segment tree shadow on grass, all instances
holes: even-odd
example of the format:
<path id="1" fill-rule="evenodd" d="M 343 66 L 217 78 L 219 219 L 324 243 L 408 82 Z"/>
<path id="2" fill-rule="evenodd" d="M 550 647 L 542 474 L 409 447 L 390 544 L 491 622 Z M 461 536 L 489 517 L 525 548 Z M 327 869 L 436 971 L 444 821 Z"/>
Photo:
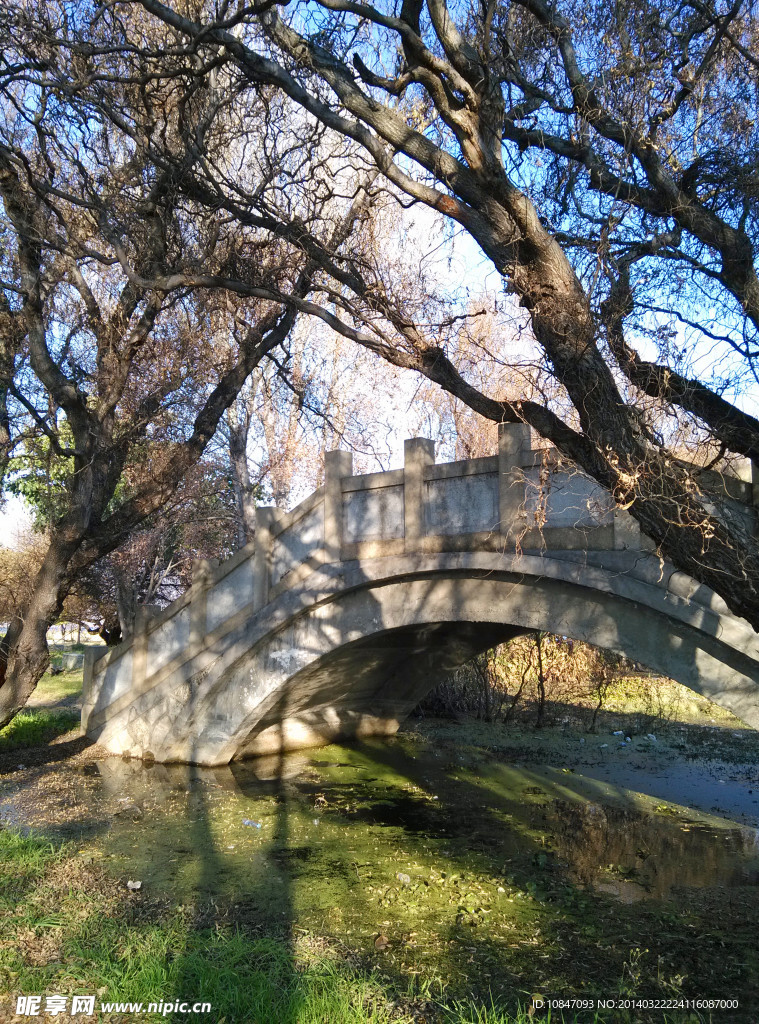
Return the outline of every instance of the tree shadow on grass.
<path id="1" fill-rule="evenodd" d="M 188 766 L 188 780 L 192 794 L 190 840 L 197 871 L 195 893 L 185 909 L 185 928 L 181 947 L 175 950 L 167 967 L 167 990 L 163 1000 L 176 1004 L 171 1020 L 187 1021 L 180 1004 L 209 1004 L 211 1008 L 210 1020 L 295 1023 L 299 1020 L 297 1000 L 294 996 L 293 907 L 287 873 L 263 870 L 269 885 L 223 893 L 225 869 L 222 832 L 210 800 L 213 790 L 201 784 L 208 771 Z M 290 846 L 289 811 L 285 779 L 284 755 L 280 755 L 266 789 L 273 812 L 264 820 L 242 819 L 238 824 L 239 844 L 248 844 L 253 873 L 260 877 L 263 864 Z M 237 786 L 233 768 L 217 770 L 231 789 Z M 238 885 L 244 885 L 244 875 L 238 875 Z"/>
<path id="2" fill-rule="evenodd" d="M 0 776 L 8 777 L 28 768 L 34 768 L 66 762 L 72 757 L 82 753 L 93 744 L 91 740 L 82 737 L 47 747 L 43 751 L 27 748 L 19 748 L 0 755 Z"/>
<path id="3" fill-rule="evenodd" d="M 107 760 L 101 767 L 122 773 L 120 787 L 136 796 L 138 784 L 154 794 L 153 813 L 146 803 L 140 820 L 119 829 L 129 852 L 124 868 L 145 883 L 139 892 L 127 893 L 124 876 L 110 922 L 101 921 L 96 907 L 79 925 L 68 926 L 67 949 L 108 990 L 103 999 L 212 1003 L 212 1014 L 195 1017 L 170 1009 L 171 1019 L 300 1024 L 304 1021 L 346 1019 L 351 998 L 369 981 L 400 1002 L 427 990 L 436 975 L 446 985 L 431 994 L 481 1007 L 492 998 L 513 1011 L 534 989 L 560 996 L 614 996 L 627 989 L 644 999 L 672 996 L 678 983 L 685 995 L 729 998 L 738 994 L 745 1006 L 759 1004 L 755 940 L 759 916 L 755 886 L 686 891 L 673 902 L 644 898 L 632 906 L 588 887 L 594 878 L 577 876 L 555 845 L 554 810 L 562 801 L 570 807 L 563 826 L 579 848 L 594 843 L 593 858 L 622 857 L 620 836 L 639 846 L 654 841 L 622 800 L 618 819 L 607 810 L 608 787 L 590 780 L 581 795 L 571 775 L 540 776 L 526 767 L 493 766 L 485 753 L 372 741 L 339 751 L 351 764 L 319 764 L 324 754 L 292 755 L 214 770 Z M 656 834 L 675 859 L 707 855 L 714 847 L 683 830 L 684 821 L 663 819 Z M 329 885 L 328 871 L 342 879 L 334 915 L 314 911 L 324 900 L 303 904 L 307 888 Z M 153 884 L 146 872 L 157 857 L 172 857 L 175 845 L 182 885 Z M 451 899 L 430 918 L 424 895 L 444 871 Z M 299 928 L 334 957 L 307 968 L 308 951 L 298 947 Z M 93 806 L 81 834 L 105 833 L 114 820 Z M 247 800 L 253 808 L 264 794 L 262 829 L 241 824 Z M 504 797 L 493 778 L 496 770 L 510 773 L 514 797 Z M 150 831 L 166 811 L 162 846 L 150 846 Z M 45 882 L 28 878 L 16 895 L 20 904 Z M 241 798 L 231 802 L 234 821 L 223 817 L 225 789 Z M 292 775 L 311 760 L 317 767 L 309 777 Z M 442 1018 L 441 1008 L 431 1005 L 426 1019 Z M 380 931 L 388 937 L 387 947 L 374 948 Z M 233 829 L 235 850 L 230 852 L 225 829 Z"/>

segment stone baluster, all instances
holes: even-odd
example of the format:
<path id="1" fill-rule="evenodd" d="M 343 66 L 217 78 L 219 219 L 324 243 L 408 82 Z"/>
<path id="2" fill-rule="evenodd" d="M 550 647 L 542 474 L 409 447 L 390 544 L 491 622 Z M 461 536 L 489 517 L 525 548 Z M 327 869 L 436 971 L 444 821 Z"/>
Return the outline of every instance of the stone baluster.
<path id="1" fill-rule="evenodd" d="M 514 537 L 521 533 L 526 524 L 525 496 L 526 492 L 523 468 L 532 464 L 532 448 L 531 429 L 524 423 L 500 423 L 498 429 L 499 519 L 501 532 L 507 536 Z"/>
<path id="2" fill-rule="evenodd" d="M 750 472 L 751 490 L 750 499 L 754 509 L 754 534 L 759 537 L 759 463 L 751 459 L 750 466 Z"/>
<path id="3" fill-rule="evenodd" d="M 83 665 L 82 708 L 82 730 L 86 732 L 89 718 L 95 703 L 95 695 L 93 686 L 94 664 L 97 659 L 104 652 L 98 647 L 89 647 L 84 651 Z"/>
<path id="4" fill-rule="evenodd" d="M 208 591 L 212 585 L 213 569 L 211 561 L 204 559 L 198 559 L 193 562 L 192 573 L 192 584 L 190 610 L 190 624 L 189 641 L 191 646 L 202 646 L 207 630 L 207 601 Z"/>
<path id="5" fill-rule="evenodd" d="M 351 452 L 336 450 L 325 453 L 324 516 L 324 549 L 327 562 L 335 562 L 340 560 L 343 540 L 343 503 L 342 480 L 353 475 L 353 457 Z"/>
<path id="6" fill-rule="evenodd" d="M 258 610 L 268 603 L 270 587 L 273 539 L 272 529 L 276 519 L 277 511 L 276 507 L 256 507 L 256 517 L 255 547 L 254 560 L 254 610 Z"/>
<path id="7" fill-rule="evenodd" d="M 422 539 L 426 532 L 424 498 L 424 470 L 435 463 L 435 441 L 425 438 L 411 438 L 404 441 L 404 547 L 407 552 L 418 550 Z"/>

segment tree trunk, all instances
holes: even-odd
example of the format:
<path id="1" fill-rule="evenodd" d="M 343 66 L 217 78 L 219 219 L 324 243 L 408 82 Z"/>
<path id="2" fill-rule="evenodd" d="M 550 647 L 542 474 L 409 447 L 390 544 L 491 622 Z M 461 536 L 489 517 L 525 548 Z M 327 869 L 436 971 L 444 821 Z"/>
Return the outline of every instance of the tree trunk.
<path id="1" fill-rule="evenodd" d="M 541 729 L 544 724 L 546 700 L 545 677 L 542 654 L 542 634 L 538 632 L 535 636 L 535 641 L 537 656 L 537 669 L 538 705 L 536 721 L 536 728 Z"/>
<path id="2" fill-rule="evenodd" d="M 115 587 L 115 602 L 121 634 L 121 638 L 125 639 L 131 636 L 134 630 L 134 624 L 136 616 L 137 602 L 134 583 L 130 578 L 115 565 L 112 569 Z"/>
<path id="3" fill-rule="evenodd" d="M 0 690 L 0 729 L 4 728 L 25 704 L 51 661 L 47 644 L 47 631 L 59 615 L 70 582 L 67 569 L 72 554 L 71 545 L 61 542 L 53 535 L 35 583 L 31 600 L 20 617 L 13 622 L 4 641 L 7 653 L 7 670 L 5 683 Z"/>
<path id="4" fill-rule="evenodd" d="M 255 532 L 255 489 L 251 482 L 247 457 L 247 448 L 250 420 L 247 412 L 240 418 L 234 413 L 234 405 L 229 408 L 228 416 L 230 461 L 233 473 L 233 484 L 238 514 L 237 531 L 238 547 L 242 547 L 253 539 Z"/>

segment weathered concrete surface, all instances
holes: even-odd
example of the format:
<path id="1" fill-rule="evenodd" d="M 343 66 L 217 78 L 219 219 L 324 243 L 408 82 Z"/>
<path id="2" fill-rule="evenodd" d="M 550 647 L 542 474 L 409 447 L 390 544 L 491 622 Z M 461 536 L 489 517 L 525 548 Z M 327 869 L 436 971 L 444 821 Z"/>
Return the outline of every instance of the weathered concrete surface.
<path id="1" fill-rule="evenodd" d="M 246 756 L 329 742 L 339 737 L 392 733 L 443 672 L 519 632 L 541 629 L 611 648 L 679 681 L 736 712 L 745 722 L 759 728 L 759 636 L 714 594 L 653 556 L 629 517 L 615 512 L 608 497 L 590 481 L 551 464 L 530 449 L 524 427 L 503 431 L 498 457 L 435 467 L 430 442 L 408 441 L 405 471 L 352 478 L 347 453 L 330 453 L 325 486 L 286 516 L 259 509 L 258 547 L 244 549 L 222 567 L 201 566 L 192 590 L 153 621 L 143 621 L 133 641 L 87 666 L 83 718 L 88 734 L 115 752 L 211 765 Z M 535 497 L 537 464 L 550 483 L 541 500 Z M 735 499 L 749 498 L 737 487 Z"/>

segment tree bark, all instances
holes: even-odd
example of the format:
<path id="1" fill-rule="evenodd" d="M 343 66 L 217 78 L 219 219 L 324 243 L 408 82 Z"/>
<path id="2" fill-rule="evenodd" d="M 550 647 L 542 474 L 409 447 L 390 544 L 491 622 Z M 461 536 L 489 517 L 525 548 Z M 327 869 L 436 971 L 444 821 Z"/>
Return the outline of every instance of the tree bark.
<path id="1" fill-rule="evenodd" d="M 59 617 L 70 583 L 69 566 L 74 546 L 71 541 L 66 542 L 59 537 L 53 536 L 35 581 L 32 596 L 22 616 L 13 622 L 6 637 L 7 669 L 5 684 L 0 688 L 0 729 L 4 728 L 24 706 L 50 662 L 47 640 L 48 627 Z"/>
<path id="2" fill-rule="evenodd" d="M 235 407 L 237 403 L 230 407 L 227 418 L 229 434 L 229 450 L 238 520 L 237 525 L 237 539 L 239 549 L 255 537 L 255 512 L 256 506 L 255 489 L 250 476 L 247 453 L 247 449 L 250 425 L 250 411 L 244 408 L 241 414 Z"/>

